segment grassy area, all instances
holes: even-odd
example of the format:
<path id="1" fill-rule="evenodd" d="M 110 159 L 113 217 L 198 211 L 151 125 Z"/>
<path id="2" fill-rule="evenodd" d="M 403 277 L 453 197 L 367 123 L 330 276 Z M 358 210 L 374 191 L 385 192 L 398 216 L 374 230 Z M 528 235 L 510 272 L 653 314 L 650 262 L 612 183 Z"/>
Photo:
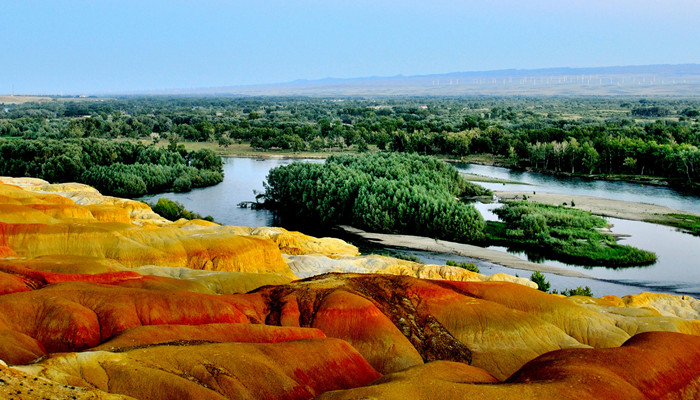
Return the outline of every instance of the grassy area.
<path id="1" fill-rule="evenodd" d="M 356 150 L 342 149 L 337 149 L 318 151 L 305 151 L 297 152 L 290 150 L 275 149 L 267 150 L 257 150 L 252 148 L 249 143 L 235 143 L 225 147 L 220 146 L 216 143 L 212 142 L 180 142 L 189 151 L 204 149 L 208 149 L 213 151 L 220 156 L 237 157 L 249 157 L 253 158 L 257 157 L 284 158 L 326 158 L 335 154 L 358 154 Z M 163 147 L 168 146 L 169 142 L 161 140 L 156 146 Z M 377 151 L 376 146 L 369 146 L 369 152 Z M 142 143 L 148 144 L 153 142 L 146 140 L 141 140 Z"/>
<path id="2" fill-rule="evenodd" d="M 600 231 L 608 223 L 602 218 L 594 216 L 587 212 L 566 207 L 519 201 L 509 203 L 495 211 L 503 222 L 488 222 L 486 232 L 488 244 L 499 245 L 540 255 L 568 263 L 592 266 L 602 266 L 615 268 L 652 264 L 657 260 L 654 253 L 628 246 L 617 244 L 613 237 Z"/>
<path id="3" fill-rule="evenodd" d="M 646 222 L 656 223 L 675 227 L 685 232 L 692 234 L 696 236 L 700 236 L 700 216 L 676 213 L 664 214 L 662 215 L 658 214 L 653 218 L 645 219 Z"/>

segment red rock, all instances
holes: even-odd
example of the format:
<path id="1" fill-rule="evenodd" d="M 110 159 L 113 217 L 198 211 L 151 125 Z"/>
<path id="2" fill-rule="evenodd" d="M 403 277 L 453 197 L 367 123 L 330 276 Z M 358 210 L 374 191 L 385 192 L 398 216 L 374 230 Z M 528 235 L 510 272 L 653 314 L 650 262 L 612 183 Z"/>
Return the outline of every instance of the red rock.
<path id="1" fill-rule="evenodd" d="M 83 282 L 65 282 L 48 286 L 40 290 L 9 294 L 0 297 L 0 315 L 5 317 L 6 329 L 20 332 L 38 340 L 49 351 L 76 351 L 94 347 L 121 331 L 140 325 L 230 323 L 249 322 L 249 318 L 229 302 L 220 297 L 179 291 L 153 291 L 100 285 Z M 249 306 L 242 302 L 242 309 Z"/>
<path id="2" fill-rule="evenodd" d="M 91 350 L 107 350 L 112 351 L 156 344 L 202 342 L 275 343 L 303 339 L 326 338 L 325 334 L 321 330 L 309 328 L 280 327 L 256 324 L 205 324 L 196 326 L 188 325 L 155 325 L 134 327 L 121 332 L 106 342 Z"/>
<path id="3" fill-rule="evenodd" d="M 181 346 L 155 346 L 127 351 L 123 353 L 91 352 L 80 355 L 65 355 L 55 357 L 31 368 L 41 375 L 59 378 L 67 384 L 96 387 L 101 390 L 128 395 L 140 399 L 164 400 L 169 399 L 311 399 L 324 392 L 361 386 L 369 383 L 380 376 L 349 344 L 337 339 L 308 339 L 276 343 L 228 343 Z"/>

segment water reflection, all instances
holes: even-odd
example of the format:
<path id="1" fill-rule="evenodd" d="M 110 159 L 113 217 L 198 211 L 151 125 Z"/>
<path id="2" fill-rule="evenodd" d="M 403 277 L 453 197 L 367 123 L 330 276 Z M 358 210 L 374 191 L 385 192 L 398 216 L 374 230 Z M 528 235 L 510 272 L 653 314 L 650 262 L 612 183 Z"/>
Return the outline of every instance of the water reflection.
<path id="1" fill-rule="evenodd" d="M 274 214 L 267 210 L 255 210 L 236 207 L 239 203 L 245 201 L 255 201 L 254 191 L 260 192 L 264 191 L 263 183 L 267 176 L 269 170 L 277 166 L 290 164 L 296 160 L 290 159 L 265 159 L 230 157 L 223 157 L 224 179 L 220 184 L 206 188 L 196 189 L 186 193 L 164 193 L 140 198 L 139 200 L 149 202 L 155 202 L 162 197 L 177 201 L 185 205 L 187 209 L 203 215 L 212 215 L 216 221 L 226 225 L 243 226 L 274 226 Z M 300 162 L 323 162 L 323 160 L 311 159 L 304 159 Z"/>
<path id="2" fill-rule="evenodd" d="M 650 267 L 620 269 L 616 270 L 597 267 L 592 269 L 581 266 L 574 266 L 546 259 L 546 264 L 563 268 L 576 270 L 595 276 L 597 280 L 562 277 L 551 274 L 547 277 L 557 290 L 579 286 L 591 286 L 597 294 L 628 294 L 646 291 L 672 292 L 700 296 L 700 238 L 677 232 L 672 228 L 641 222 L 607 218 L 613 225 L 612 232 L 631 234 L 620 242 L 656 252 L 658 256 L 658 263 Z M 280 226 L 270 211 L 237 208 L 237 203 L 254 200 L 254 190 L 263 192 L 263 182 L 271 168 L 293 162 L 287 159 L 224 158 L 225 180 L 218 185 L 194 190 L 188 193 L 167 193 L 140 198 L 141 200 L 154 202 L 163 197 L 181 202 L 189 209 L 204 215 L 211 215 L 219 222 L 229 225 L 252 226 Z M 459 168 L 466 172 L 529 183 L 534 186 L 490 184 L 483 184 L 497 190 L 529 190 L 558 193 L 569 193 L 659 204 L 687 211 L 700 212 L 700 201 L 697 197 L 683 196 L 668 188 L 639 185 L 622 182 L 588 181 L 576 178 L 560 180 L 551 176 L 524 172 L 516 172 L 497 167 L 461 164 Z M 529 277 L 530 272 L 516 270 L 481 261 L 478 264 L 484 273 L 504 272 Z M 492 210 L 501 205 L 476 203 L 477 208 L 487 220 L 498 220 Z M 455 256 L 433 255 L 425 257 L 425 262 L 444 263 L 443 259 L 474 262 L 470 259 L 461 260 Z M 323 234 L 307 227 L 291 227 L 316 235 Z M 324 160 L 305 159 L 299 161 L 319 163 Z M 526 259 L 526 254 L 515 254 Z"/>
<path id="3" fill-rule="evenodd" d="M 556 177 L 552 175 L 512 170 L 500 167 L 461 163 L 452 164 L 461 172 L 526 183 L 530 185 L 507 184 L 478 182 L 479 184 L 492 190 L 507 191 L 538 191 L 550 193 L 582 195 L 637 202 L 655 204 L 689 212 L 700 213 L 700 197 L 680 193 L 667 187 L 641 184 L 619 181 L 604 181 L 579 178 Z"/>
<path id="4" fill-rule="evenodd" d="M 499 246 L 489 246 L 490 249 L 508 252 L 522 259 L 570 270 L 578 271 L 606 281 L 621 283 L 646 290 L 690 294 L 696 296 L 700 294 L 700 238 L 679 231 L 674 228 L 650 223 L 613 218 L 604 218 L 612 225 L 611 230 L 614 234 L 624 235 L 617 242 L 655 252 L 657 256 L 657 262 L 650 266 L 615 268 L 595 267 L 569 264 L 549 259 L 542 255 Z M 479 210 L 487 221 L 497 221 L 498 217 L 493 213 L 493 209 L 500 207 L 500 203 L 485 204 L 475 201 L 474 206 Z"/>

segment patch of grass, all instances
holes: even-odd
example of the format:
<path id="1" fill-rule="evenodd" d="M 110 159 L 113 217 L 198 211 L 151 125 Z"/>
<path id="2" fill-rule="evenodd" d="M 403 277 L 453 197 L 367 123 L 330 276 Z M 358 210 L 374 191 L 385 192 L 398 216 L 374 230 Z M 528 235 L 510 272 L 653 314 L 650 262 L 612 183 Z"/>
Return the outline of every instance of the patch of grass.
<path id="1" fill-rule="evenodd" d="M 646 222 L 659 223 L 675 227 L 681 230 L 696 236 L 700 236 L 700 216 L 685 214 L 674 213 L 670 214 L 659 215 L 659 219 L 650 219 Z"/>
<path id="2" fill-rule="evenodd" d="M 395 253 L 387 256 L 403 260 L 420 263 L 421 262 L 419 258 L 416 255 L 412 254 Z"/>
<path id="3" fill-rule="evenodd" d="M 615 268 L 652 264 L 657 260 L 654 253 L 629 246 L 617 244 L 613 237 L 597 230 L 606 226 L 607 222 L 602 218 L 592 215 L 588 212 L 566 207 L 520 201 L 522 202 L 511 202 L 494 211 L 503 222 L 488 222 L 486 228 L 487 244 L 493 244 L 542 255 L 567 263 L 591 266 L 603 266 Z"/>

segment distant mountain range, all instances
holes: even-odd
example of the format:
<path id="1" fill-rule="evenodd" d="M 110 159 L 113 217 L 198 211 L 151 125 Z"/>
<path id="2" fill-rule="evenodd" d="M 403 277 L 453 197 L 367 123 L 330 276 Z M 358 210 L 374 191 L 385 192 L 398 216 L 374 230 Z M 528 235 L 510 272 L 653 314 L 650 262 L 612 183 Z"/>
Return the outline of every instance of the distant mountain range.
<path id="1" fill-rule="evenodd" d="M 700 96 L 700 64 L 682 64 L 678 65 L 659 65 L 577 68 L 553 68 L 524 70 L 512 69 L 412 76 L 372 77 L 344 79 L 330 78 L 315 80 L 298 80 L 286 83 L 208 88 L 179 91 L 175 90 L 160 92 L 160 94 L 215 95 L 269 95 L 284 96 L 291 95 L 314 96 L 391 96 L 395 95 L 438 96 L 480 95 L 497 96 L 597 96 L 672 96 L 693 97 Z"/>

